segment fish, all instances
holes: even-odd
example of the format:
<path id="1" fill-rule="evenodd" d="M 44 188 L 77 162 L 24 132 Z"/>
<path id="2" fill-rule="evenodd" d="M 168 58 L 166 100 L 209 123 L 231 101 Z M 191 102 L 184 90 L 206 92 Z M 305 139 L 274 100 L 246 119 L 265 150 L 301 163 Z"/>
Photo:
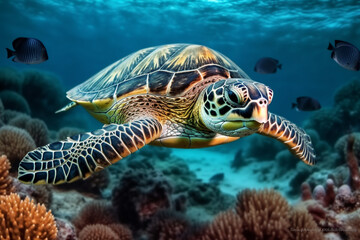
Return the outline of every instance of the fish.
<path id="1" fill-rule="evenodd" d="M 342 67 L 349 70 L 355 71 L 359 71 L 360 69 L 360 52 L 358 48 L 352 44 L 344 41 L 339 40 L 335 40 L 335 46 L 333 46 L 330 42 L 327 49 L 331 51 L 332 51 L 331 56 L 332 59 Z"/>
<path id="2" fill-rule="evenodd" d="M 277 69 L 282 69 L 282 64 L 279 64 L 279 61 L 276 59 L 269 57 L 265 57 L 258 60 L 254 68 L 254 71 L 259 73 L 266 74 L 276 73 Z"/>
<path id="3" fill-rule="evenodd" d="M 310 97 L 302 96 L 303 97 L 299 97 L 296 99 L 296 103 L 292 103 L 292 109 L 294 109 L 294 108 L 299 111 L 314 111 L 320 109 L 321 107 L 320 103 L 315 99 Z"/>
<path id="4" fill-rule="evenodd" d="M 214 175 L 209 179 L 210 184 L 211 183 L 218 184 L 224 179 L 224 173 L 218 173 Z"/>
<path id="5" fill-rule="evenodd" d="M 7 52 L 7 58 L 9 58 L 13 56 L 15 56 L 12 60 L 12 61 L 20 63 L 31 64 L 38 64 L 48 60 L 48 56 L 47 51 L 43 43 L 39 40 L 34 38 L 29 38 L 22 37 L 15 39 L 12 43 L 13 47 L 15 51 L 12 50 L 8 48 L 6 48 Z"/>

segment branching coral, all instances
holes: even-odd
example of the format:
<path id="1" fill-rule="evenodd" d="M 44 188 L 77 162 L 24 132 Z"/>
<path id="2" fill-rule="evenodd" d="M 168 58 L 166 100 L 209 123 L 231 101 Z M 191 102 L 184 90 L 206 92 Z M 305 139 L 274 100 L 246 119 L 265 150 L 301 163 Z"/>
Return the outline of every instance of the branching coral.
<path id="1" fill-rule="evenodd" d="M 12 193 L 10 192 L 14 192 L 14 188 L 12 184 L 12 179 L 9 175 L 9 171 L 11 167 L 10 164 L 9 160 L 7 159 L 6 155 L 2 155 L 1 157 L 0 155 L 0 195 L 6 195 Z"/>
<path id="2" fill-rule="evenodd" d="M 100 202 L 96 201 L 88 204 L 84 206 L 78 215 L 73 221 L 73 223 L 78 233 L 79 232 L 87 225 L 102 224 L 106 225 L 115 223 L 117 222 L 117 218 L 116 214 L 110 205 L 104 202 Z"/>
<path id="3" fill-rule="evenodd" d="M 286 200 L 278 193 L 273 190 L 265 190 L 261 191 L 249 190 L 245 190 L 237 196 L 236 212 L 243 221 L 243 235 L 248 239 L 286 239 L 290 234 L 288 230 L 289 226 L 289 217 L 288 213 L 290 208 Z"/>
<path id="4" fill-rule="evenodd" d="M 36 146 L 34 141 L 29 134 L 29 133 L 22 129 L 17 128 L 12 126 L 4 126 L 0 128 L 0 155 L 5 154 L 11 162 L 11 171 L 17 171 L 18 165 L 21 160 L 29 151 L 33 150 Z"/>
<path id="5" fill-rule="evenodd" d="M 17 193 L 5 196 L 0 196 L 0 239 L 11 240 L 15 239 L 30 240 L 55 240 L 57 235 L 57 230 L 54 218 L 50 211 L 48 213 L 43 205 L 35 205 L 33 201 L 30 201 L 28 197 L 24 200 L 21 200 Z"/>
<path id="6" fill-rule="evenodd" d="M 316 223 L 313 219 L 311 215 L 304 209 L 294 209 L 291 211 L 290 224 L 290 230 L 293 236 L 292 240 L 320 240 L 324 239 L 324 237 L 321 231 L 318 227 Z"/>
<path id="7" fill-rule="evenodd" d="M 186 228 L 188 228 L 190 224 L 186 218 L 182 215 L 176 212 L 167 210 L 163 210 L 158 212 L 152 219 L 147 230 L 149 236 L 149 240 L 173 240 L 180 239 Z"/>
<path id="8" fill-rule="evenodd" d="M 230 210 L 227 211 L 219 214 L 218 214 L 211 224 L 207 228 L 203 237 L 202 240 L 211 240 L 215 239 L 220 240 L 246 240 L 246 239 L 243 235 L 242 230 L 243 232 L 242 225 L 242 220 L 237 214 Z"/>

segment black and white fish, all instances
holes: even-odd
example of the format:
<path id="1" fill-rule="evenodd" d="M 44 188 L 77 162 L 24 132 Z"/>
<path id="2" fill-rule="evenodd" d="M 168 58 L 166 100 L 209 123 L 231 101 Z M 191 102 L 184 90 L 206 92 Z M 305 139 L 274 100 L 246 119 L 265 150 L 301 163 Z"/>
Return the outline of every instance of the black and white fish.
<path id="1" fill-rule="evenodd" d="M 330 43 L 329 42 L 328 50 L 332 51 L 331 56 L 331 58 L 341 66 L 346 69 L 354 71 L 359 71 L 360 69 L 360 52 L 358 48 L 352 44 L 344 41 L 339 40 L 335 40 L 335 46 L 334 46 Z"/>
<path id="2" fill-rule="evenodd" d="M 38 64 L 48 60 L 48 56 L 46 48 L 40 40 L 33 38 L 27 38 L 21 37 L 16 39 L 15 39 L 12 44 L 15 51 L 11 50 L 8 48 L 6 48 L 7 52 L 7 57 L 9 58 L 13 56 L 15 56 L 12 60 L 12 61 L 21 63 L 30 64 Z"/>
<path id="3" fill-rule="evenodd" d="M 275 73 L 277 70 L 282 68 L 282 64 L 279 64 L 279 61 L 276 59 L 269 57 L 265 57 L 258 60 L 254 68 L 254 71 L 259 73 L 266 74 Z"/>
<path id="4" fill-rule="evenodd" d="M 302 96 L 303 97 L 299 97 L 296 99 L 296 103 L 292 103 L 292 108 L 294 108 L 299 111 L 314 111 L 320 109 L 321 107 L 320 103 L 315 99 L 310 97 Z"/>
<path id="5" fill-rule="evenodd" d="M 211 183 L 218 184 L 222 181 L 223 181 L 224 177 L 224 173 L 218 173 L 214 175 L 209 179 L 210 184 Z"/>

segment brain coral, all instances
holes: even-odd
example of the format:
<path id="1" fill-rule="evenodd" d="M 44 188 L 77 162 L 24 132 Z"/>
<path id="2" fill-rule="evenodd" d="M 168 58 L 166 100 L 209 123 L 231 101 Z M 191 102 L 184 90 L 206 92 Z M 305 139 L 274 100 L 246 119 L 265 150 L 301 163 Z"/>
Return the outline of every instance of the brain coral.
<path id="1" fill-rule="evenodd" d="M 21 160 L 29 151 L 33 150 L 36 146 L 34 141 L 27 131 L 16 127 L 10 126 L 4 126 L 0 128 L 0 155 L 5 154 L 11 162 L 11 172 L 16 171 Z"/>
<path id="2" fill-rule="evenodd" d="M 25 198 L 25 200 L 21 200 L 19 196 L 13 193 L 12 195 L 0 196 L 0 239 L 11 240 L 15 240 L 19 239 L 24 240 L 55 240 L 57 236 L 57 230 L 54 217 L 49 210 L 48 213 L 43 205 L 35 205 L 34 202 L 29 200 L 29 198 Z"/>
<path id="3" fill-rule="evenodd" d="M 13 110 L 21 112 L 28 114 L 30 114 L 30 109 L 29 105 L 24 97 L 17 93 L 13 91 L 7 90 L 0 92 L 0 97 L 3 103 L 5 109 Z"/>
<path id="4" fill-rule="evenodd" d="M 14 191 L 14 188 L 12 184 L 12 179 L 9 175 L 9 171 L 11 167 L 6 155 L 2 155 L 1 157 L 0 155 L 0 195 L 5 195 L 9 194 Z"/>
<path id="5" fill-rule="evenodd" d="M 38 147 L 46 145 L 49 141 L 49 135 L 47 126 L 43 120 L 30 118 L 29 116 L 25 115 L 19 115 L 9 120 L 8 125 L 14 126 L 20 128 L 21 128 L 27 131 L 33 139 Z"/>

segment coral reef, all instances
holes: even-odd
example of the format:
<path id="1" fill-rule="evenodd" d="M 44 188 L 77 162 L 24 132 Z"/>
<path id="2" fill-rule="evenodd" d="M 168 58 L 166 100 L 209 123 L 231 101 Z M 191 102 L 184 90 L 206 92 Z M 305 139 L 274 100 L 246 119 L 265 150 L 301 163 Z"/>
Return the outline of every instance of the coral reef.
<path id="1" fill-rule="evenodd" d="M 12 194 L 4 196 L 0 196 L 0 239 L 7 239 L 41 240 L 46 239 L 51 240 L 55 240 L 57 235 L 57 230 L 54 218 L 50 211 L 48 213 L 43 205 L 35 205 L 34 202 L 29 200 L 29 198 L 25 198 L 25 200 L 21 200 L 17 194 L 12 193 Z"/>
<path id="2" fill-rule="evenodd" d="M 18 165 L 21 160 L 29 151 L 34 150 L 36 146 L 34 141 L 27 131 L 16 127 L 10 126 L 4 126 L 0 128 L 0 155 L 4 154 L 9 158 L 11 165 L 11 171 L 13 172 L 17 171 Z"/>
<path id="3" fill-rule="evenodd" d="M 257 192 L 254 190 L 245 190 L 237 196 L 236 212 L 243 221 L 243 235 L 248 239 L 286 239 L 289 234 L 285 229 L 289 229 L 289 214 L 290 207 L 285 199 L 278 193 L 273 190 L 266 190 Z"/>
<path id="4" fill-rule="evenodd" d="M 71 223 L 64 219 L 56 218 L 56 226 L 58 230 L 57 237 L 57 239 L 55 240 L 77 240 L 76 232 L 74 227 Z"/>
<path id="5" fill-rule="evenodd" d="M 204 240 L 211 240 L 215 239 L 220 240 L 246 240 L 246 239 L 243 234 L 243 220 L 235 213 L 231 210 L 228 210 L 228 211 L 218 214 L 211 224 L 208 227 L 205 232 L 203 237 L 201 238 Z"/>
<path id="6" fill-rule="evenodd" d="M 107 225 L 111 224 L 116 223 L 118 222 L 116 213 L 114 211 L 111 205 L 108 204 L 104 202 L 95 201 L 85 205 L 81 210 L 75 219 L 72 221 L 77 231 L 78 232 L 79 232 L 88 225 L 93 225 L 98 224 Z"/>
<path id="7" fill-rule="evenodd" d="M 183 215 L 178 213 L 174 211 L 166 210 L 162 210 L 155 214 L 150 223 L 147 229 L 147 232 L 149 240 L 171 240 L 180 239 L 185 230 L 190 226 L 189 221 Z"/>
<path id="8" fill-rule="evenodd" d="M 71 183 L 60 185 L 55 186 L 55 188 L 61 190 L 65 191 L 72 190 L 76 190 L 79 192 L 92 197 L 96 198 L 100 198 L 101 196 L 101 191 L 106 188 L 109 184 L 110 180 L 109 171 L 110 170 L 106 169 L 99 172 L 96 172 L 92 174 L 89 178 Z"/>
<path id="9" fill-rule="evenodd" d="M 5 108 L 6 109 L 17 111 L 27 114 L 30 114 L 31 112 L 30 108 L 25 98 L 21 95 L 13 91 L 7 90 L 3 90 L 5 91 L 0 91 L 0 98 L 2 101 Z"/>
<path id="10" fill-rule="evenodd" d="M 135 227 L 142 227 L 142 225 L 146 225 L 150 218 L 158 211 L 162 209 L 167 209 L 171 207 L 171 197 L 172 189 L 167 179 L 159 172 L 152 170 L 143 169 L 133 170 L 132 169 L 125 172 L 121 178 L 117 187 L 113 189 L 112 198 L 112 202 L 117 211 L 120 222 L 128 224 Z"/>
<path id="11" fill-rule="evenodd" d="M 3 195 L 7 195 L 15 191 L 13 184 L 12 179 L 9 175 L 9 171 L 11 167 L 10 164 L 9 160 L 7 159 L 6 155 L 2 155 L 1 157 L 0 155 L 0 196 Z"/>
<path id="12" fill-rule="evenodd" d="M 1 90 L 5 89 L 14 91 L 19 92 L 21 91 L 22 79 L 22 74 L 12 68 L 1 68 L 0 71 L 0 88 Z"/>
<path id="13" fill-rule="evenodd" d="M 83 228 L 79 234 L 79 240 L 105 240 L 103 239 L 110 240 L 120 240 L 118 235 L 109 227 L 105 225 L 100 224 L 97 224 L 93 225 L 87 225 L 84 229 Z"/>
<path id="14" fill-rule="evenodd" d="M 290 220 L 290 230 L 292 234 L 294 240 L 320 240 L 325 239 L 322 233 L 318 227 L 315 221 L 313 220 L 311 215 L 304 209 L 294 209 L 291 211 Z"/>
<path id="15" fill-rule="evenodd" d="M 55 114 L 56 111 L 64 106 L 67 102 L 65 92 L 62 87 L 59 80 L 54 76 L 48 73 L 28 70 L 30 71 L 23 72 L 22 94 L 29 104 L 32 112 L 32 117 L 43 119 L 47 119 L 48 126 L 51 128 L 58 128 L 63 125 L 61 122 L 63 119 Z"/>
<path id="16" fill-rule="evenodd" d="M 244 152 L 244 157 L 248 158 L 253 157 L 257 159 L 257 161 L 262 161 L 267 160 L 274 159 L 276 154 L 284 148 L 281 143 L 270 138 L 265 138 L 262 136 L 255 135 L 248 138 L 249 143 L 246 148 Z"/>
<path id="17" fill-rule="evenodd" d="M 12 118 L 8 123 L 8 125 L 14 126 L 26 130 L 34 140 L 37 147 L 43 146 L 49 143 L 49 135 L 47 126 L 43 120 L 31 118 L 29 116 L 25 115 L 19 115 L 19 116 Z"/>

